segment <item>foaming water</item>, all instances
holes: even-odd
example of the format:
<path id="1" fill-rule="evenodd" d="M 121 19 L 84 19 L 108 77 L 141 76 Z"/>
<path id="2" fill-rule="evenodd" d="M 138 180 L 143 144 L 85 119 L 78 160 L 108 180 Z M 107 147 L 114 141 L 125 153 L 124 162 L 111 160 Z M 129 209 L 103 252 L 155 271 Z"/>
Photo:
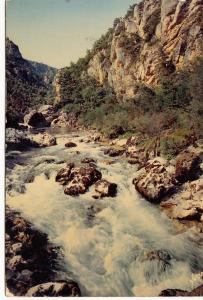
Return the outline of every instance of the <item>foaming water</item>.
<path id="1" fill-rule="evenodd" d="M 189 290 L 195 287 L 201 282 L 199 274 L 203 269 L 203 254 L 200 242 L 200 236 L 195 234 L 192 230 L 177 235 L 170 220 L 156 207 L 147 202 L 137 194 L 132 184 L 132 180 L 136 172 L 136 167 L 128 164 L 122 160 L 116 159 L 114 164 L 108 165 L 103 161 L 109 158 L 104 156 L 101 145 L 92 143 L 89 144 L 78 142 L 84 134 L 74 138 L 74 134 L 65 135 L 60 133 L 56 136 L 58 145 L 50 148 L 33 150 L 26 153 L 17 153 L 26 162 L 23 166 L 18 164 L 8 173 L 8 177 L 14 185 L 25 185 L 23 193 L 16 191 L 7 195 L 7 203 L 12 207 L 20 211 L 39 228 L 48 233 L 51 240 L 63 246 L 65 255 L 67 271 L 71 273 L 80 285 L 84 296 L 157 296 L 161 290 L 168 288 L 177 288 Z M 63 160 L 78 162 L 85 157 L 91 157 L 97 160 L 97 166 L 101 171 L 104 178 L 118 184 L 118 194 L 116 198 L 108 198 L 100 200 L 93 199 L 92 195 L 94 191 L 93 186 L 85 195 L 74 197 L 64 195 L 63 189 L 55 180 L 56 173 L 63 165 Z M 161 251 L 168 254 L 171 259 L 166 263 L 157 259 L 151 260 L 147 258 L 151 251 Z M 26 183 L 22 176 L 34 172 L 35 178 L 32 183 Z M 77 147 L 73 149 L 65 149 L 65 143 L 69 139 L 77 143 Z"/>

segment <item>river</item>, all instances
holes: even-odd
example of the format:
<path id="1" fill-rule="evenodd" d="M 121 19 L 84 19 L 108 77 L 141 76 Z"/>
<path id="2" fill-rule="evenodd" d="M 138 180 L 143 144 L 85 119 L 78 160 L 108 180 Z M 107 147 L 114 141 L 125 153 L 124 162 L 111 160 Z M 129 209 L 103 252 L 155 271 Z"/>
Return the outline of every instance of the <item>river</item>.
<path id="1" fill-rule="evenodd" d="M 67 274 L 79 283 L 83 296 L 156 296 L 163 290 L 169 288 L 176 288 L 190 290 L 200 284 L 200 273 L 203 269 L 203 249 L 201 236 L 191 229 L 177 234 L 173 223 L 158 207 L 147 202 L 136 192 L 132 182 L 136 172 L 136 166 L 128 164 L 123 158 L 116 159 L 114 164 L 108 165 L 104 162 L 111 159 L 103 154 L 104 145 L 97 143 L 88 143 L 80 142 L 87 134 L 82 132 L 78 133 L 72 132 L 67 133 L 65 129 L 53 132 L 57 138 L 57 145 L 49 148 L 34 148 L 27 151 L 10 151 L 6 153 L 7 192 L 6 201 L 9 206 L 19 211 L 37 227 L 48 234 L 51 241 L 62 246 L 64 250 Z M 92 195 L 94 191 L 93 187 L 84 195 L 77 197 L 73 197 L 65 195 L 62 187 L 55 180 L 56 172 L 64 166 L 64 161 L 79 163 L 83 157 L 90 157 L 97 160 L 97 168 L 102 172 L 103 178 L 118 184 L 118 195 L 114 198 L 105 198 L 101 200 L 92 199 Z M 169 255 L 170 259 L 168 264 L 156 259 L 147 259 L 147 253 L 159 250 Z M 74 142 L 79 146 L 69 149 L 64 147 L 68 139 Z"/>

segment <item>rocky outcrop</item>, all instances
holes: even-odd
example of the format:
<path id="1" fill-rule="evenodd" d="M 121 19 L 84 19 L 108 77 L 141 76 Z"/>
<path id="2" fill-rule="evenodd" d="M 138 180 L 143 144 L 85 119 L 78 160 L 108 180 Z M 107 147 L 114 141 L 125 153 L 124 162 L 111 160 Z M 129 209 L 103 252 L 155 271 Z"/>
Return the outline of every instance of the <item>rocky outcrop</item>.
<path id="1" fill-rule="evenodd" d="M 56 295 L 61 296 L 77 296 L 81 294 L 78 286 L 74 281 L 65 281 L 59 277 L 63 277 L 62 258 L 60 248 L 50 243 L 48 239 L 47 235 L 38 230 L 30 223 L 23 218 L 22 218 L 20 214 L 12 210 L 8 207 L 6 207 L 6 223 L 5 227 L 6 231 L 5 239 L 6 259 L 6 283 L 9 290 L 16 296 L 52 296 Z M 61 274 L 57 277 L 57 270 Z"/>
<path id="2" fill-rule="evenodd" d="M 58 182 L 62 185 L 64 186 L 64 193 L 68 195 L 74 196 L 78 196 L 79 194 L 83 194 L 87 191 L 89 187 L 102 178 L 102 175 L 100 171 L 99 171 L 94 167 L 88 166 L 90 167 L 75 167 L 74 164 L 68 164 L 66 168 L 61 169 L 57 174 L 56 178 L 56 182 Z"/>
<path id="3" fill-rule="evenodd" d="M 31 111 L 27 114 L 24 117 L 24 124 L 36 128 L 46 127 L 47 125 L 46 119 L 45 118 L 42 113 L 35 111 L 37 110 L 33 110 Z"/>
<path id="4" fill-rule="evenodd" d="M 169 74 L 188 65 L 195 57 L 202 56 L 203 51 L 202 36 L 202 15 L 203 5 L 201 1 L 197 0 L 189 0 L 183 1 L 175 0 L 171 1 L 165 0 L 147 0 L 135 5 L 133 10 L 124 18 L 120 18 L 115 25 L 110 49 L 100 49 L 89 62 L 88 74 L 94 78 L 101 84 L 107 82 L 115 91 L 118 99 L 127 99 L 135 97 L 137 92 L 137 83 L 143 82 L 149 85 L 154 85 L 158 83 L 161 76 Z"/>
<path id="5" fill-rule="evenodd" d="M 144 197 L 149 201 L 153 203 L 158 203 L 167 195 L 171 193 L 174 189 L 177 182 L 174 177 L 174 173 L 175 171 L 173 167 L 167 165 L 166 161 L 160 158 L 155 158 L 154 160 L 148 161 L 144 168 L 139 171 L 136 177 L 133 182 L 137 191 Z"/>
<path id="6" fill-rule="evenodd" d="M 98 181 L 97 181 L 95 185 L 95 190 L 96 194 L 93 195 L 93 198 L 98 199 L 98 198 L 111 197 L 115 197 L 117 193 L 117 184 L 108 182 L 108 181 L 103 179 Z"/>
<path id="7" fill-rule="evenodd" d="M 183 221 L 185 220 L 192 221 L 199 221 L 203 222 L 203 177 L 200 178 L 200 179 L 193 181 L 185 183 L 180 189 L 178 193 L 173 196 L 168 200 L 164 202 L 162 202 L 161 206 L 171 218 L 176 219 Z"/>

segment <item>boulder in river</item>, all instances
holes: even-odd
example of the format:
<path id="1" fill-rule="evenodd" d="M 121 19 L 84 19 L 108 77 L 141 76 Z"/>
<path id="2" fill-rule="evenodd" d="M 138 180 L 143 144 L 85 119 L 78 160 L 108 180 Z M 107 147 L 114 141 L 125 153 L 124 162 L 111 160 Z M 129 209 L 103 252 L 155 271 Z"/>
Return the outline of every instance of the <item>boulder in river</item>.
<path id="1" fill-rule="evenodd" d="M 70 141 L 66 143 L 65 146 L 67 148 L 72 148 L 77 147 L 77 144 L 73 142 Z"/>
<path id="2" fill-rule="evenodd" d="M 6 144 L 8 148 L 15 149 L 22 149 L 31 146 L 31 143 L 26 133 L 26 132 L 12 128 L 7 128 L 6 131 Z"/>
<path id="3" fill-rule="evenodd" d="M 197 180 L 190 182 L 185 183 L 175 195 L 174 195 L 168 200 L 161 203 L 161 207 L 165 209 L 168 216 L 174 219 L 177 219 L 181 221 L 187 220 L 190 221 L 198 221 L 203 220 L 203 177 L 202 177 Z"/>
<path id="4" fill-rule="evenodd" d="M 37 133 L 39 134 L 30 135 L 29 137 L 31 141 L 31 143 L 33 146 L 40 147 L 48 147 L 53 146 L 57 144 L 56 142 L 56 138 L 53 136 L 47 133 Z"/>
<path id="5" fill-rule="evenodd" d="M 123 155 L 124 151 L 124 150 L 112 148 L 108 148 L 110 149 L 106 149 L 104 152 L 104 154 L 110 156 L 111 157 L 115 157 Z"/>
<path id="6" fill-rule="evenodd" d="M 70 163 L 67 167 L 60 170 L 59 171 L 56 177 L 56 181 L 60 183 L 65 186 L 64 191 L 65 194 L 69 195 L 76 196 L 80 194 L 84 194 L 92 184 L 93 184 L 102 178 L 102 176 L 101 172 L 96 169 L 97 168 L 91 166 L 87 167 L 75 167 L 71 164 Z"/>
<path id="7" fill-rule="evenodd" d="M 72 128 L 76 128 L 77 126 L 77 119 L 73 113 L 69 113 L 69 114 L 62 111 L 61 111 L 57 117 L 51 122 L 51 127 L 56 127 L 65 128 L 67 127 Z"/>
<path id="8" fill-rule="evenodd" d="M 96 163 L 96 160 L 92 158 L 87 158 L 89 157 L 82 159 L 81 162 L 82 163 L 86 164 L 87 162 L 87 164 L 92 163 Z"/>
<path id="9" fill-rule="evenodd" d="M 95 189 L 96 193 L 97 194 L 93 195 L 93 198 L 98 199 L 96 198 L 111 197 L 115 197 L 117 193 L 117 184 L 106 181 L 108 180 L 103 179 L 98 181 L 97 181 L 95 185 Z"/>
<path id="10" fill-rule="evenodd" d="M 182 296 L 187 297 L 198 297 L 203 296 L 203 284 L 199 286 L 191 291 L 187 291 L 178 289 L 167 289 L 162 291 L 159 295 L 159 296 L 166 297 L 178 297 Z"/>
<path id="11" fill-rule="evenodd" d="M 171 166 L 167 168 L 166 163 L 162 158 L 157 158 L 148 162 L 143 169 L 140 170 L 137 175 L 133 182 L 137 191 L 144 197 L 149 201 L 153 203 L 158 203 L 162 201 L 163 197 L 171 193 L 174 189 L 176 184 L 176 180 L 174 179 L 174 175 L 175 169 Z"/>
<path id="12" fill-rule="evenodd" d="M 49 282 L 41 284 L 40 284 L 29 289 L 25 295 L 27 297 L 74 297 L 81 296 L 80 290 L 78 286 L 75 282 L 61 281 L 57 281 L 59 282 Z"/>
<path id="13" fill-rule="evenodd" d="M 194 180 L 197 175 L 199 169 L 200 157 L 194 152 L 190 151 L 186 151 L 182 153 L 177 157 L 175 175 L 176 177 L 179 182 L 183 183 L 189 180 Z"/>
<path id="14" fill-rule="evenodd" d="M 24 116 L 24 123 L 35 128 L 37 128 L 46 127 L 47 125 L 46 119 L 45 118 L 42 113 L 35 111 L 37 110 L 32 110 L 32 111 Z"/>

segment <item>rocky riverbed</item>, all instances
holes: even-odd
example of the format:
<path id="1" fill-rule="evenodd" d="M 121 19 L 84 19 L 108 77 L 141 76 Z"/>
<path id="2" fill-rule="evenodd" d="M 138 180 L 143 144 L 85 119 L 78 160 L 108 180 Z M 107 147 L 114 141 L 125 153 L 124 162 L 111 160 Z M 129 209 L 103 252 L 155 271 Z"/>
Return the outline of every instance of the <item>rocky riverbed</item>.
<path id="1" fill-rule="evenodd" d="M 7 286 L 14 295 L 52 296 L 56 295 L 67 296 L 109 296 L 152 296 L 185 293 L 190 293 L 202 283 L 203 261 L 202 226 L 203 222 L 202 195 L 202 144 L 200 140 L 195 147 L 191 147 L 174 160 L 167 161 L 153 153 L 146 157 L 136 146 L 136 139 L 108 141 L 96 133 L 76 132 L 67 132 L 67 129 L 50 129 L 29 133 L 12 129 L 7 135 L 6 172 L 7 203 L 6 220 L 9 224 L 6 228 L 6 260 Z M 41 274 L 43 265 L 47 260 L 51 262 L 43 277 L 33 275 L 37 272 Z M 33 244 L 33 235 L 35 241 L 35 235 L 41 242 L 37 248 Z M 34 257 L 30 253 L 35 248 Z M 196 292 L 202 294 L 202 288 Z"/>

